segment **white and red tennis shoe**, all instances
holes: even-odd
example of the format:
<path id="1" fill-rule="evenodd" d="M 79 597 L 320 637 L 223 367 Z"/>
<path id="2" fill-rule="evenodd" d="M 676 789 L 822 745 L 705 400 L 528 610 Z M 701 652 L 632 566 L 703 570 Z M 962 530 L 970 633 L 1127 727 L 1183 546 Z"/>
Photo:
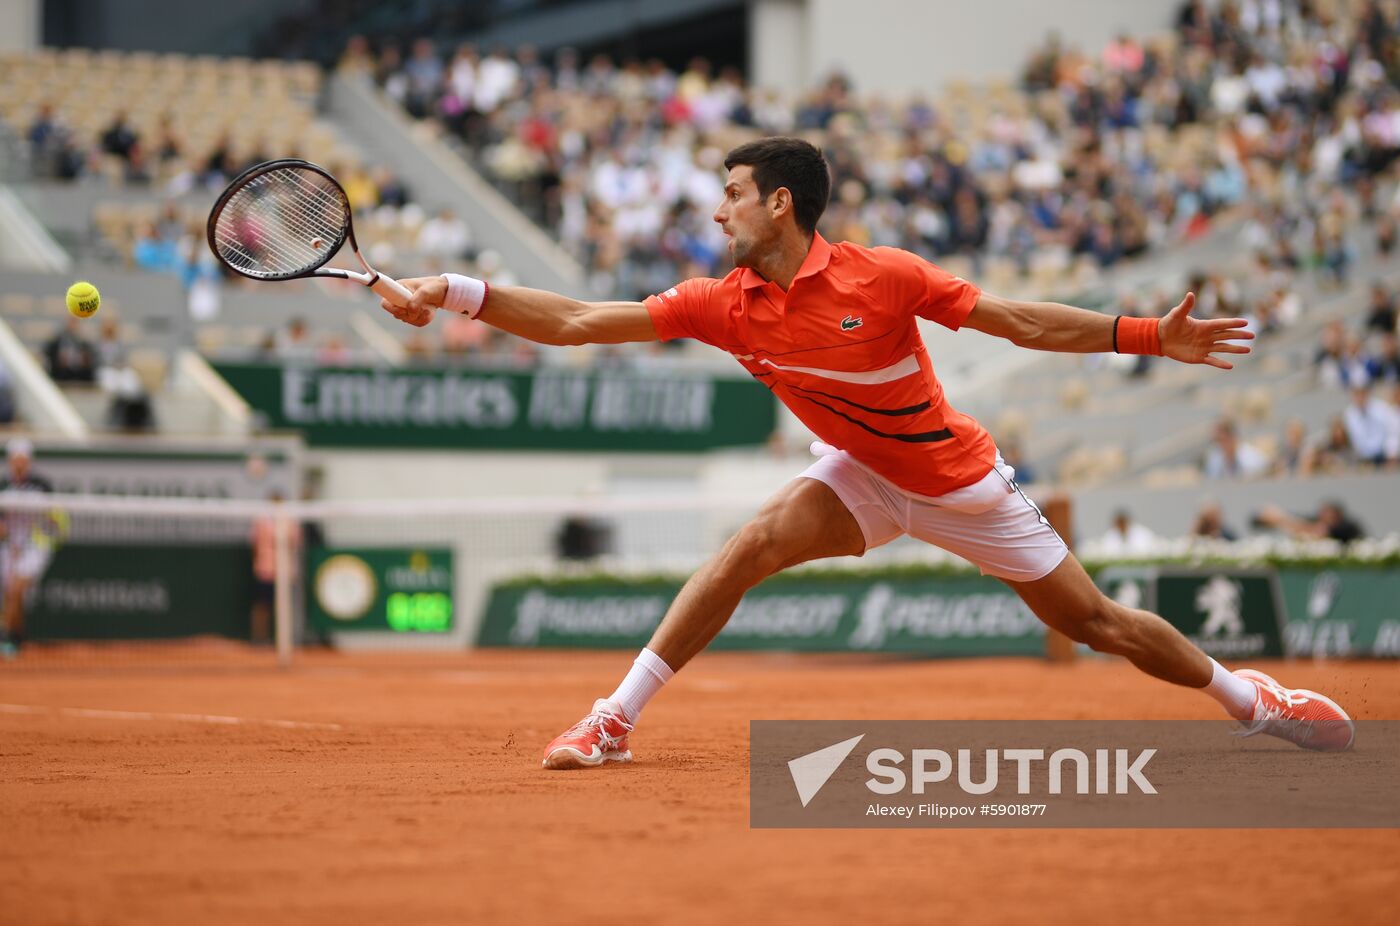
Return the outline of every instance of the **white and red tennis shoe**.
<path id="1" fill-rule="evenodd" d="M 619 704 L 606 699 L 599 699 L 594 704 L 590 713 L 568 730 L 550 742 L 545 751 L 543 768 L 557 770 L 588 768 L 600 766 L 610 761 L 626 762 L 632 759 L 627 737 L 633 729 Z"/>
<path id="2" fill-rule="evenodd" d="M 1250 736 L 1262 733 L 1279 737 L 1307 749 L 1323 751 L 1341 751 L 1350 748 L 1355 738 L 1355 726 L 1348 714 L 1330 698 L 1311 690 L 1285 688 L 1269 675 L 1252 669 L 1239 669 L 1232 674 L 1254 684 L 1256 691 L 1254 715 L 1240 735 Z"/>

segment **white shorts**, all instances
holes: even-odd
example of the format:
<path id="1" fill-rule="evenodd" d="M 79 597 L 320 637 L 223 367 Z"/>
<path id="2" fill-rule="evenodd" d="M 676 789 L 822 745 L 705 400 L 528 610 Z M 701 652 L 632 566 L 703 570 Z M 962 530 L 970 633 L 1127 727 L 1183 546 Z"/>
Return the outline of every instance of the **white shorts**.
<path id="1" fill-rule="evenodd" d="M 1069 553 L 1068 547 L 1040 512 L 1014 483 L 1014 471 L 998 454 L 993 469 L 979 482 L 934 498 L 908 492 L 858 462 L 848 453 L 817 441 L 811 448 L 820 458 L 800 475 L 827 484 L 854 516 L 864 535 L 867 551 L 905 534 L 942 548 L 977 565 L 983 574 L 1019 582 L 1036 580 L 1052 572 Z"/>
<path id="2" fill-rule="evenodd" d="M 7 582 L 16 578 L 31 582 L 43 573 L 47 566 L 50 558 L 50 551 L 33 545 L 16 548 L 4 543 L 0 548 L 0 580 Z"/>

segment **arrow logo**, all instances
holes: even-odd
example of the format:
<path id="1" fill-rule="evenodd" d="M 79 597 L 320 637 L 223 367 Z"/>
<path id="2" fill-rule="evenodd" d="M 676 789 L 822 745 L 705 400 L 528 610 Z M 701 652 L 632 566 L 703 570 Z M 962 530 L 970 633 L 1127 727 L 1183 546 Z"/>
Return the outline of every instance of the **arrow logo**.
<path id="1" fill-rule="evenodd" d="M 862 734 L 852 738 L 804 755 L 789 761 L 788 767 L 803 807 L 807 806 L 863 738 Z"/>

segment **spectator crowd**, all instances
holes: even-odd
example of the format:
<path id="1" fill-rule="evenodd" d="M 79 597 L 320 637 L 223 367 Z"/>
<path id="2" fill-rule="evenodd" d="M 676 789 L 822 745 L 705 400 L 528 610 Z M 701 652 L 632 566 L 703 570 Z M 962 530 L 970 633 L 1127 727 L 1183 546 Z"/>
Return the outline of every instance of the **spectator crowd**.
<path id="1" fill-rule="evenodd" d="M 416 118 L 434 120 L 597 276 L 597 288 L 629 297 L 659 290 L 682 277 L 720 273 L 727 256 L 708 216 L 719 198 L 719 166 L 727 146 L 758 133 L 802 133 L 823 144 L 834 171 L 833 200 L 822 226 L 828 237 L 905 247 L 929 258 L 1001 259 L 1025 271 L 1037 264 L 1111 266 L 1122 259 L 1202 233 L 1220 213 L 1248 203 L 1269 261 L 1305 258 L 1344 282 L 1349 261 L 1344 232 L 1356 210 L 1394 229 L 1395 216 L 1374 199 L 1375 179 L 1400 153 L 1400 45 L 1396 38 L 1400 14 L 1389 0 L 1341 4 L 1312 0 L 1229 0 L 1212 6 L 1193 0 L 1183 7 L 1173 32 L 1145 42 L 1123 35 L 1093 56 L 1051 40 L 1031 58 L 1018 87 L 987 94 L 951 93 L 942 101 L 865 99 L 839 74 L 794 101 L 748 86 L 737 72 L 696 60 L 678 73 L 656 61 L 583 59 L 565 48 L 548 64 L 532 49 L 439 48 L 431 39 L 373 49 L 363 37 L 350 41 L 339 67 L 370 76 Z"/>
<path id="2" fill-rule="evenodd" d="M 127 344 L 116 319 L 108 316 L 102 323 L 98 340 L 94 342 L 84 332 L 82 323 L 76 318 L 68 318 L 43 346 L 42 353 L 50 376 L 56 383 L 98 388 L 106 401 L 104 423 L 109 429 L 130 432 L 148 431 L 155 427 L 153 401 L 141 376 L 132 365 Z"/>

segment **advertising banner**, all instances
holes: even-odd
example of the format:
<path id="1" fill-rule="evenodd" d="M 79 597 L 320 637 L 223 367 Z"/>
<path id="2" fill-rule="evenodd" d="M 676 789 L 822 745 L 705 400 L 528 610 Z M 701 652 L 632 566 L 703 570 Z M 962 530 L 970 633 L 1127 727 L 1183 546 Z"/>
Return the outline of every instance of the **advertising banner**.
<path id="1" fill-rule="evenodd" d="M 750 379 L 719 378 L 704 374 L 542 370 L 526 372 L 455 368 L 427 369 L 326 368 L 294 365 L 216 364 L 216 370 L 274 428 L 299 430 L 314 447 L 465 448 L 536 450 L 688 452 L 720 447 L 762 445 L 776 427 L 776 401 L 767 388 Z"/>
<path id="2" fill-rule="evenodd" d="M 971 575 L 889 580 L 797 576 L 767 581 L 747 594 L 712 646 L 717 649 L 901 652 L 938 656 L 1027 655 L 1043 651 L 1044 626 L 1009 588 L 990 578 Z M 639 647 L 645 644 L 680 587 L 680 581 L 635 582 L 582 580 L 514 583 L 495 587 L 489 597 L 478 641 L 483 646 L 560 647 Z"/>
<path id="3" fill-rule="evenodd" d="M 300 485 L 299 451 L 285 439 L 254 441 L 248 447 L 230 450 L 163 444 L 159 446 L 136 443 L 100 443 L 81 447 L 40 442 L 35 449 L 33 470 L 50 481 L 58 493 L 115 496 L 210 499 L 265 499 L 274 491 L 286 498 L 296 498 Z M 256 457 L 258 465 L 249 464 Z"/>
<path id="4" fill-rule="evenodd" d="M 1216 659 L 1233 660 L 1286 656 L 1283 628 L 1285 615 L 1275 570 L 1218 566 L 1204 569 L 1172 566 L 1134 566 L 1104 568 L 1096 581 L 1106 593 L 1125 606 L 1147 609 L 1165 618 L 1204 651 Z"/>
<path id="5" fill-rule="evenodd" d="M 34 639 L 151 639 L 211 635 L 248 640 L 252 597 L 252 565 L 249 545 L 150 544 L 146 543 L 104 544 L 72 543 L 59 547 L 34 591 L 26 617 L 29 636 Z"/>
<path id="6" fill-rule="evenodd" d="M 1278 570 L 1288 617 L 1286 636 L 1294 654 L 1301 656 L 1341 656 L 1366 655 L 1400 657 L 1400 569 L 1379 567 L 1365 568 L 1340 566 L 1336 568 L 1283 567 Z"/>

